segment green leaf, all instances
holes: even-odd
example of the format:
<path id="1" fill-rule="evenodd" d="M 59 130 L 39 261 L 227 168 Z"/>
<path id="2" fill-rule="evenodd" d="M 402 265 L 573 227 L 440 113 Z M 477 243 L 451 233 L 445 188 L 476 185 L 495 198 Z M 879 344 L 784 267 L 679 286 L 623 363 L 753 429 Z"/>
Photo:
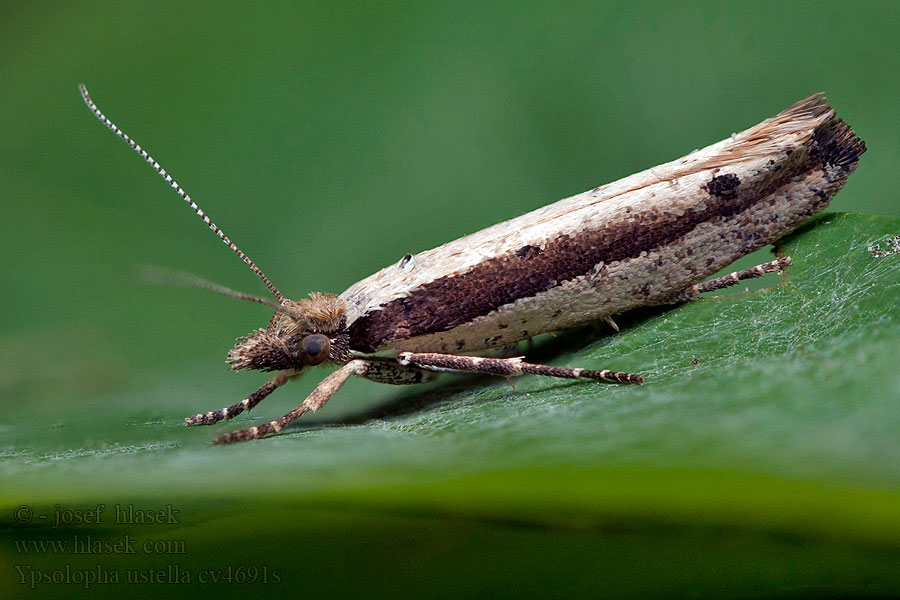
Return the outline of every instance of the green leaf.
<path id="1" fill-rule="evenodd" d="M 300 401 L 284 390 L 232 424 L 207 429 L 182 427 L 184 415 L 221 407 L 243 393 L 232 377 L 216 390 L 200 390 L 181 380 L 111 394 L 76 392 L 63 401 L 6 403 L 3 427 L 0 595 L 25 592 L 40 569 L 92 569 L 96 577 L 116 573 L 120 584 L 91 585 L 91 595 L 120 596 L 128 577 L 156 581 L 189 578 L 199 594 L 242 594 L 291 590 L 303 595 L 428 596 L 453 597 L 466 594 L 634 596 L 882 596 L 900 593 L 900 254 L 872 252 L 870 246 L 900 233 L 900 219 L 828 213 L 781 242 L 781 253 L 795 260 L 783 281 L 770 274 L 763 289 L 703 299 L 677 307 L 625 315 L 618 335 L 571 332 L 541 344 L 533 356 L 557 364 L 641 372 L 648 381 L 639 387 L 521 377 L 513 390 L 502 380 L 458 376 L 416 393 L 359 381 L 340 393 L 324 411 L 275 438 L 227 447 L 210 446 L 212 434 L 276 417 Z M 89 536 L 96 540 L 164 540 L 153 552 L 88 554 L 23 552 L 22 542 Z M 177 522 L 160 524 L 115 523 L 116 506 L 162 510 Z M 64 520 L 104 503 L 98 523 L 55 523 L 57 509 Z M 365 410 L 353 402 L 376 393 L 384 401 Z M 201 576 L 219 571 L 229 582 L 201 585 Z M 156 595 L 167 589 L 149 584 L 135 592 Z M 17 512 L 20 504 L 34 510 L 28 524 Z M 45 594 L 60 586 L 37 582 Z M 32 565 L 22 573 L 5 565 Z"/>

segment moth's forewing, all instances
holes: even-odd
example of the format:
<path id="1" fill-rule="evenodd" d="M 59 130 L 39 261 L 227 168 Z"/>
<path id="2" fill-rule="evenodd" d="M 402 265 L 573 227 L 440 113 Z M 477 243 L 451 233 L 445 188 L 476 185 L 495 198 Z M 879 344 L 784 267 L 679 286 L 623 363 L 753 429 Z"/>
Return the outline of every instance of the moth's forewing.
<path id="1" fill-rule="evenodd" d="M 854 170 L 865 146 L 847 125 L 837 119 L 822 94 L 813 95 L 746 131 L 678 159 L 555 203 L 419 254 L 386 268 L 350 287 L 341 295 L 348 307 L 350 349 L 363 352 L 391 349 L 453 353 L 495 347 L 645 305 L 656 304 L 715 273 L 742 256 L 779 239 L 824 208 Z"/>

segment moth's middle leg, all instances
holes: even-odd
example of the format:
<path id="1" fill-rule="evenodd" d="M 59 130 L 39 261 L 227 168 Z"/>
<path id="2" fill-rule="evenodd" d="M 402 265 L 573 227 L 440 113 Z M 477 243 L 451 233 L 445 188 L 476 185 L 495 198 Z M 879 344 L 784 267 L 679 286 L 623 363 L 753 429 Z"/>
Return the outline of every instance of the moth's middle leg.
<path id="1" fill-rule="evenodd" d="M 406 366 L 413 366 L 436 371 L 465 372 L 474 372 L 501 376 L 509 378 L 527 373 L 543 376 L 571 379 L 591 379 L 611 382 L 639 384 L 643 383 L 643 377 L 637 374 L 604 370 L 559 367 L 525 362 L 521 357 L 511 358 L 493 358 L 433 353 L 423 353 L 401 352 L 398 356 L 398 364 Z"/>

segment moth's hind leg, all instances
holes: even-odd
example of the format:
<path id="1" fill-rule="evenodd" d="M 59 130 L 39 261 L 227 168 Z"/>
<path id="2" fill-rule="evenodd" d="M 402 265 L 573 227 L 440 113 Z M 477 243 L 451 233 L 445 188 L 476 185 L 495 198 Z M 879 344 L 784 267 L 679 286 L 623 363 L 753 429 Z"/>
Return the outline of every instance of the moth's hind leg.
<path id="1" fill-rule="evenodd" d="M 752 268 L 734 272 L 724 276 L 712 279 L 690 287 L 671 297 L 666 303 L 674 303 L 685 302 L 695 298 L 703 293 L 725 288 L 746 280 L 760 277 L 768 273 L 781 271 L 792 263 L 791 257 L 781 257 L 776 260 L 758 265 Z"/>
<path id="2" fill-rule="evenodd" d="M 272 379 L 240 402 L 218 410 L 205 413 L 200 413 L 194 416 L 185 418 L 185 426 L 202 425 L 210 425 L 220 421 L 229 419 L 253 408 L 276 389 L 284 384 L 290 379 L 291 371 L 282 371 Z"/>
<path id="3" fill-rule="evenodd" d="M 644 379 L 641 375 L 624 372 L 550 366 L 525 362 L 521 357 L 511 358 L 492 358 L 430 353 L 401 352 L 398 356 L 398 362 L 405 366 L 413 366 L 436 371 L 465 372 L 474 372 L 501 376 L 509 378 L 526 373 L 544 376 L 571 379 L 589 379 L 612 382 L 642 384 Z"/>

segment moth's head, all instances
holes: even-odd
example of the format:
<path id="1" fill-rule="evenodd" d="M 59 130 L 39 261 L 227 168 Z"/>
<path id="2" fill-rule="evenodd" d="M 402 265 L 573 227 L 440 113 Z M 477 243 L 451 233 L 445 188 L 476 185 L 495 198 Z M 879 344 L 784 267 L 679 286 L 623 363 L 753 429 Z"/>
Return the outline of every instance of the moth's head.
<path id="1" fill-rule="evenodd" d="M 284 299 L 266 329 L 258 329 L 238 339 L 236 345 L 228 353 L 227 361 L 233 370 L 255 369 L 264 371 L 297 370 L 331 361 L 336 362 L 345 362 L 348 354 L 348 336 L 346 332 L 346 306 L 341 298 L 332 294 L 312 293 L 309 298 L 298 301 Z"/>

